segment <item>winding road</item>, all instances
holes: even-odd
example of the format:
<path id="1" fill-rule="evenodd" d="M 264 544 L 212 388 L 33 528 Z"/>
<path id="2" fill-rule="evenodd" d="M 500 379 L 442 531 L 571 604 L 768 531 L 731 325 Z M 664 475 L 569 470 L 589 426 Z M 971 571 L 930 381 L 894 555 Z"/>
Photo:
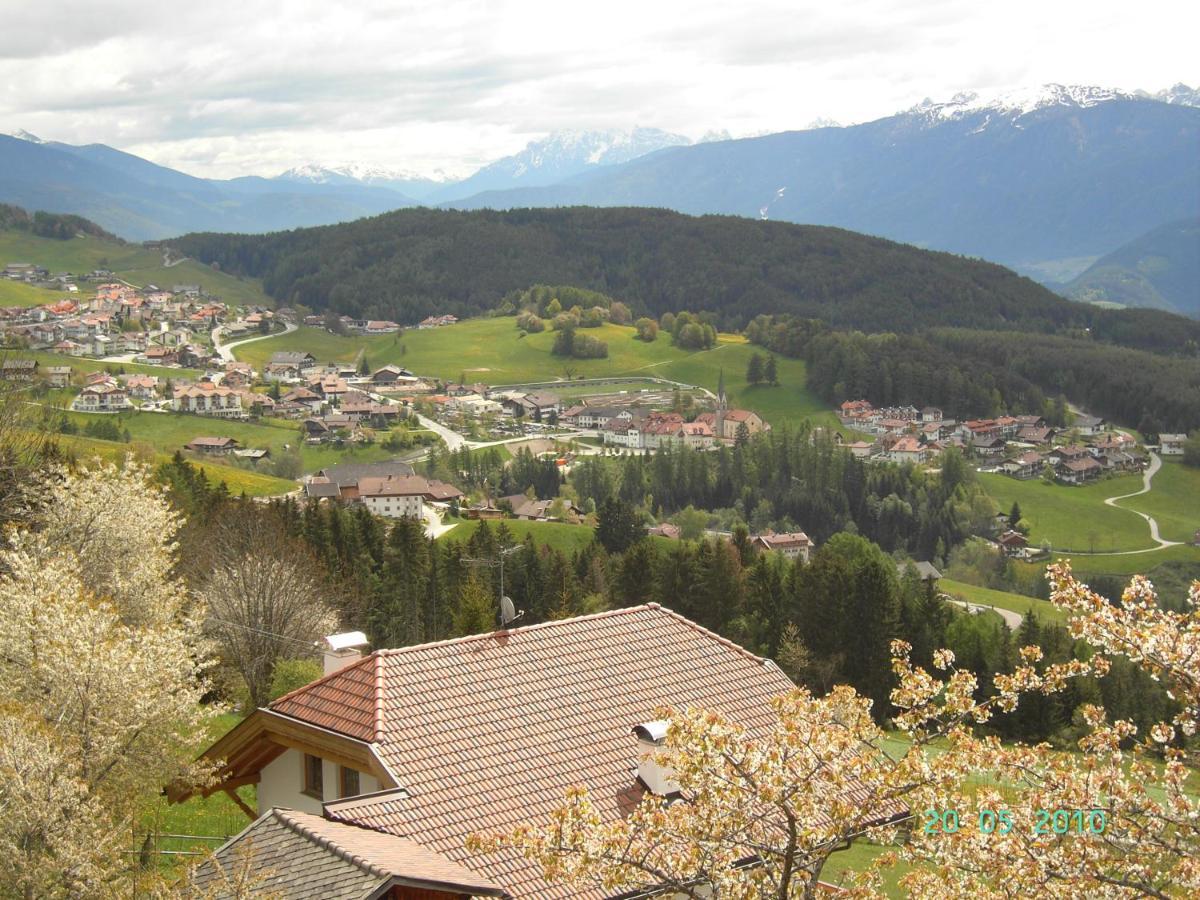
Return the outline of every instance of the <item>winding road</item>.
<path id="1" fill-rule="evenodd" d="M 297 330 L 298 326 L 290 322 L 285 322 L 285 329 L 281 332 L 275 332 L 265 335 L 260 335 L 222 345 L 219 341 L 221 327 L 214 328 L 211 335 L 214 350 L 224 361 L 231 362 L 236 360 L 232 352 L 234 348 L 256 341 L 277 337 Z"/>
<path id="2" fill-rule="evenodd" d="M 1009 629 L 1015 631 L 1020 627 L 1024 617 L 1020 614 L 1014 611 L 983 604 L 976 604 L 954 598 L 944 593 L 940 595 L 944 601 L 964 608 L 971 612 L 986 610 L 994 612 L 1001 616 Z"/>
<path id="3" fill-rule="evenodd" d="M 1160 535 L 1157 522 L 1152 516 L 1138 511 L 1118 506 L 1117 501 L 1149 493 L 1152 488 L 1152 479 L 1162 466 L 1161 458 L 1154 451 L 1149 451 L 1150 464 L 1143 474 L 1143 486 L 1140 490 L 1130 493 L 1105 499 L 1105 505 L 1125 510 L 1141 517 L 1148 523 L 1151 539 L 1157 543 L 1158 547 L 1129 551 L 1113 551 L 1108 553 L 1080 554 L 1074 555 L 1127 555 L 1151 552 L 1174 546 L 1179 546 L 1182 542 L 1164 540 Z"/>

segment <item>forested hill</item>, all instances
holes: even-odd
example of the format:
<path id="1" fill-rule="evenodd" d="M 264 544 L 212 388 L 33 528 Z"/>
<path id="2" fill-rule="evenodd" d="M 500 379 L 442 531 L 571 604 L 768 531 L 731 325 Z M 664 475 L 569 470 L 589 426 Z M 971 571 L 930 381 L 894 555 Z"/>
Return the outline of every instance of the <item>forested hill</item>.
<path id="1" fill-rule="evenodd" d="M 0 230 L 7 229 L 29 232 L 38 236 L 64 240 L 72 238 L 79 234 L 85 234 L 118 243 L 124 243 L 121 239 L 105 230 L 90 220 L 76 215 L 52 213 L 38 211 L 31 214 L 18 206 L 0 203 Z"/>
<path id="2" fill-rule="evenodd" d="M 469 316 L 492 310 L 506 293 L 538 283 L 569 284 L 600 291 L 628 303 L 637 315 L 686 310 L 709 313 L 721 329 L 738 329 L 759 313 L 786 313 L 825 320 L 838 328 L 906 332 L 932 326 L 1053 332 L 1090 328 L 1092 336 L 1155 349 L 1176 349 L 1188 340 L 1200 340 L 1199 324 L 1155 311 L 1107 311 L 1066 300 L 1000 266 L 837 229 L 721 216 L 691 217 L 662 209 L 578 207 L 474 212 L 409 209 L 344 224 L 264 235 L 190 234 L 171 242 L 187 255 L 236 273 L 261 278 L 267 291 L 281 303 L 409 324 L 435 312 Z"/>

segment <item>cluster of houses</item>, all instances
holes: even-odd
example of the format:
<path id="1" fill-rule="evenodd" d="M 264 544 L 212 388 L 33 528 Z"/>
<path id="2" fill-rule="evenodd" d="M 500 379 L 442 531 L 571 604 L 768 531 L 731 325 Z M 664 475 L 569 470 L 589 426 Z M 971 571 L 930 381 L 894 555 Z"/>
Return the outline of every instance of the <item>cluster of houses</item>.
<path id="1" fill-rule="evenodd" d="M 722 394 L 714 410 L 702 412 L 690 420 L 678 412 L 649 410 L 633 406 L 603 406 L 577 405 L 564 410 L 558 417 L 558 422 L 566 426 L 597 431 L 605 445 L 629 450 L 646 451 L 672 446 L 684 446 L 695 449 L 707 449 L 717 445 L 733 443 L 741 432 L 748 436 L 769 430 L 771 425 L 751 410 L 729 409 Z"/>
<path id="2" fill-rule="evenodd" d="M 343 333 L 368 336 L 385 334 L 398 333 L 402 327 L 396 322 L 385 320 L 372 320 L 356 319 L 343 315 L 338 317 L 338 328 Z M 303 324 L 312 327 L 328 327 L 329 323 L 325 316 L 317 315 L 304 316 Z"/>
<path id="3" fill-rule="evenodd" d="M 168 290 L 152 287 L 142 290 L 117 282 L 99 283 L 94 297 L 65 296 L 54 302 L 32 307 L 0 308 L 0 333 L 6 342 L 18 342 L 32 350 L 47 350 L 68 356 L 101 358 L 124 355 L 157 365 L 201 368 L 211 363 L 211 351 L 197 339 L 227 318 L 227 305 L 204 295 L 197 285 L 177 285 Z M 273 315 L 269 310 L 257 310 L 235 324 L 247 331 Z"/>
<path id="4" fill-rule="evenodd" d="M 873 441 L 859 440 L 845 445 L 855 456 L 868 460 L 918 464 L 930 462 L 948 447 L 954 447 L 1003 473 L 1020 479 L 1040 476 L 1049 468 L 1058 480 L 1073 484 L 1083 483 L 1110 472 L 1140 471 L 1146 459 L 1136 448 L 1136 441 L 1130 435 L 1109 429 L 1103 418 L 1078 414 L 1069 429 L 1055 429 L 1039 415 L 1004 416 L 960 421 L 944 417 L 941 410 L 931 406 L 919 410 L 912 406 L 876 408 L 867 400 L 845 401 L 839 409 L 839 418 L 846 427 L 874 436 Z M 1058 443 L 1067 435 L 1078 442 L 1066 445 Z"/>

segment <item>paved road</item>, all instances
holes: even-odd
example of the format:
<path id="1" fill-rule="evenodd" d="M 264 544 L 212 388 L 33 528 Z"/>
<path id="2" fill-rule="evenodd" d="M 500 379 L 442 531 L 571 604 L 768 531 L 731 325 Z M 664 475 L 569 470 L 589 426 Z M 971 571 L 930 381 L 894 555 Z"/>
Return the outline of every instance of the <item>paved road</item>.
<path id="1" fill-rule="evenodd" d="M 1127 494 L 1108 498 L 1103 501 L 1106 505 L 1132 512 L 1146 520 L 1149 526 L 1151 539 L 1158 543 L 1158 547 L 1140 551 L 1125 551 L 1125 553 L 1150 552 L 1159 549 L 1180 545 L 1181 542 L 1164 540 L 1160 535 L 1158 525 L 1154 518 L 1138 511 L 1118 506 L 1117 501 L 1149 493 L 1152 488 L 1152 479 L 1162 466 L 1161 458 L 1153 451 L 1149 451 L 1150 463 L 1143 475 L 1143 489 Z"/>
<path id="2" fill-rule="evenodd" d="M 970 611 L 989 610 L 999 614 L 1003 619 L 1010 630 L 1015 630 L 1019 628 L 1023 620 L 1023 616 L 1013 611 L 991 606 L 971 603 L 953 598 L 946 594 L 942 594 L 943 599 L 950 603 L 960 606 Z"/>
<path id="3" fill-rule="evenodd" d="M 285 328 L 283 332 L 277 332 L 266 335 L 261 335 L 237 341 L 223 345 L 219 342 L 220 327 L 213 329 L 211 336 L 214 350 L 222 359 L 228 362 L 236 361 L 232 351 L 235 348 L 252 342 L 275 337 L 295 331 L 299 327 L 290 322 L 285 322 Z"/>

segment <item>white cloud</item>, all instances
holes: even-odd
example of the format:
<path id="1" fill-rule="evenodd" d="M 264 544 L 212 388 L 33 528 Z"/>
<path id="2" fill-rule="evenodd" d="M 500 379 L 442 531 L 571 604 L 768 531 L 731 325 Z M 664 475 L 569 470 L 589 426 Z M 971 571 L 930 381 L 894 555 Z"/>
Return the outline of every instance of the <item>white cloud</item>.
<path id="1" fill-rule="evenodd" d="M 218 177 L 273 173 L 304 162 L 360 162 L 411 169 L 467 172 L 550 130 L 643 124 L 696 135 L 717 127 L 741 133 L 793 129 L 819 117 L 858 122 L 962 90 L 987 90 L 1052 81 L 1150 89 L 1200 78 L 1192 41 L 1200 19 L 1195 4 L 1146 0 L 1132 16 L 1127 5 L 1073 0 L 982 4 L 968 0 L 865 0 L 843 5 L 810 2 L 613 1 L 602 4 L 454 0 L 432 3 L 222 0 L 182 3 L 171 0 L 45 0 L 0 0 L 0 132 L 25 128 L 52 140 L 107 143 L 193 173 Z"/>

